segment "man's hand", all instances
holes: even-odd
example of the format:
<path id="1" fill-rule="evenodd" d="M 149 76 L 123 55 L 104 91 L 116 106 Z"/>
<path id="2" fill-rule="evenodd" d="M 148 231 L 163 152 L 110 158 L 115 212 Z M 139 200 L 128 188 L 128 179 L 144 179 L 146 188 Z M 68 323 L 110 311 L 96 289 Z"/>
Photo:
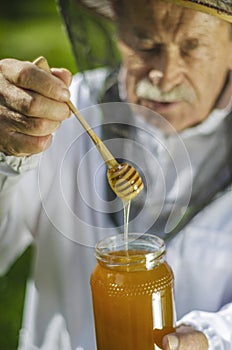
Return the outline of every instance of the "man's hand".
<path id="1" fill-rule="evenodd" d="M 196 330 L 191 327 L 187 326 L 181 326 L 176 329 L 176 332 L 168 335 L 163 338 L 163 350 L 207 350 L 208 348 L 208 342 L 206 337 L 203 333 Z"/>
<path id="2" fill-rule="evenodd" d="M 70 97 L 68 87 L 71 82 L 71 73 L 65 69 L 51 69 L 51 74 L 39 68 L 31 62 L 23 62 L 13 59 L 5 59 L 0 61 L 0 151 L 8 155 L 21 156 L 25 156 L 41 152 L 50 145 L 52 138 L 52 134 L 60 125 L 62 121 L 69 117 L 70 111 L 66 103 Z"/>

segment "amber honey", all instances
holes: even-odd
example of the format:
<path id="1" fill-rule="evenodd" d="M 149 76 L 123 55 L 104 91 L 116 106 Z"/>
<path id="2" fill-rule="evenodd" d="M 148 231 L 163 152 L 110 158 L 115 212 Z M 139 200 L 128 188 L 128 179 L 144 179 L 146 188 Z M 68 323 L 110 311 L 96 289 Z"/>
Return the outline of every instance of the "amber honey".
<path id="1" fill-rule="evenodd" d="M 166 334 L 174 331 L 175 320 L 175 316 L 173 296 L 173 274 L 171 269 L 164 259 L 164 248 L 162 241 L 151 235 L 145 235 L 138 239 L 131 241 L 131 234 L 129 234 L 128 250 L 123 250 L 123 238 L 116 237 L 115 240 L 121 240 L 121 246 L 118 251 L 114 244 L 116 243 L 110 239 L 106 240 L 106 244 L 98 248 L 97 255 L 98 264 L 92 274 L 91 284 L 95 323 L 97 347 L 98 350 L 157 350 L 162 348 L 162 338 Z M 145 240 L 148 236 L 148 242 Z"/>

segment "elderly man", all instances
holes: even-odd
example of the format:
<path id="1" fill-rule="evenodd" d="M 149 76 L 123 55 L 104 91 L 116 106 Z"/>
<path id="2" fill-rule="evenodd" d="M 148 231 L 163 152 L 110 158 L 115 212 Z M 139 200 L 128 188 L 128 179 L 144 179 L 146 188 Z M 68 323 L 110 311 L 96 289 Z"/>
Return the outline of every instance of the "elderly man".
<path id="1" fill-rule="evenodd" d="M 231 81 L 232 57 L 232 1 L 188 1 L 142 0 L 134 1 L 107 1 L 83 1 L 83 5 L 112 19 L 115 23 L 118 35 L 117 39 L 123 62 L 113 75 L 108 69 L 102 68 L 77 75 L 71 86 L 72 98 L 92 126 L 107 140 L 120 139 L 119 143 L 112 142 L 111 149 L 118 157 L 137 161 L 137 156 L 141 161 L 141 169 L 146 176 L 148 201 L 141 196 L 133 213 L 132 228 L 142 232 L 149 231 L 160 235 L 167 240 L 167 259 L 173 269 L 175 277 L 175 293 L 178 324 L 176 332 L 163 337 L 163 350 L 203 349 L 230 349 L 232 340 L 232 272 L 231 261 L 232 239 L 231 147 L 232 85 Z M 0 122 L 0 173 L 1 186 L 0 205 L 0 269 L 3 274 L 14 260 L 33 240 L 36 250 L 34 278 L 29 281 L 23 327 L 20 334 L 19 349 L 68 350 L 91 350 L 95 348 L 89 280 L 95 262 L 93 246 L 100 237 L 117 232 L 121 214 L 115 214 L 100 159 L 75 118 L 71 118 L 66 102 L 70 99 L 69 87 L 72 77 L 66 69 L 51 69 L 51 75 L 31 63 L 8 59 L 0 61 L 0 87 L 1 91 Z M 128 102 L 137 105 L 136 116 L 130 118 Z M 97 106 L 98 102 L 106 102 L 103 118 Z M 141 156 L 134 141 L 143 145 L 146 151 Z M 160 175 L 157 167 L 150 164 L 153 156 L 162 170 Z M 181 181 L 178 185 L 173 168 L 178 170 Z M 164 187 L 163 198 L 160 193 L 161 183 Z M 131 133 L 137 135 L 126 143 Z M 177 213 L 176 219 L 169 220 L 173 213 Z M 166 154 L 171 154 L 174 166 Z M 136 208 L 143 208 L 140 215 Z M 157 207 L 161 211 L 157 218 Z M 121 153 L 124 144 L 125 153 Z"/>

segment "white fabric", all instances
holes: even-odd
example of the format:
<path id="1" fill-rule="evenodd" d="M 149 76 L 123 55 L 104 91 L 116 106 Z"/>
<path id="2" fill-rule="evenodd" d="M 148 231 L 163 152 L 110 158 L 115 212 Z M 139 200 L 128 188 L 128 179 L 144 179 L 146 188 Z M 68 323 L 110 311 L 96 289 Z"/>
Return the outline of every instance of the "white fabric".
<path id="1" fill-rule="evenodd" d="M 30 281 L 28 285 L 23 327 L 21 333 L 20 350 L 61 350 L 78 349 L 91 350 L 95 349 L 94 333 L 89 279 L 95 263 L 93 246 L 100 238 L 117 232 L 107 213 L 108 203 L 104 201 L 106 188 L 101 158 L 86 135 L 82 135 L 83 131 L 77 120 L 73 117 L 63 123 L 62 127 L 57 132 L 53 144 L 41 157 L 37 168 L 22 175 L 6 176 L 6 172 L 1 175 L 2 182 L 0 198 L 0 206 L 4 212 L 0 229 L 0 271 L 4 272 L 9 265 L 34 238 L 36 250 L 34 281 Z M 232 240 L 232 217 L 231 213 L 232 193 L 230 188 L 202 211 L 177 235 L 167 244 L 167 259 L 173 269 L 175 277 L 175 295 L 178 319 L 184 316 L 184 322 L 202 326 L 210 340 L 210 350 L 230 350 L 232 329 L 231 309 L 232 295 L 232 266 L 231 262 Z M 92 86 L 91 92 L 80 75 L 76 78 L 72 87 L 72 95 L 82 109 L 97 103 L 97 94 L 105 75 L 104 69 L 89 73 Z M 101 115 L 96 109 L 94 114 L 85 115 L 89 123 L 95 126 L 101 122 Z M 91 176 L 90 169 L 98 169 L 98 176 Z M 93 210 L 88 206 L 91 202 Z M 227 307 L 221 310 L 227 303 Z M 201 149 L 201 144 L 197 145 Z"/>
<path id="2" fill-rule="evenodd" d="M 39 348 L 33 345 L 31 345 L 32 343 L 29 332 L 28 333 L 26 329 L 22 329 L 20 335 L 20 340 L 19 349 L 26 350 L 52 350 L 56 349 L 65 350 L 71 350 L 70 338 L 66 328 L 65 321 L 62 315 L 56 313 L 48 325 L 46 330 L 45 335 L 44 341 L 41 347 Z M 76 349 L 81 349 L 80 347 Z"/>
<path id="3" fill-rule="evenodd" d="M 40 156 L 37 154 L 34 155 L 29 157 L 25 156 L 23 157 L 7 156 L 1 152 L 0 153 L 0 164 L 1 174 L 10 175 L 12 175 L 16 173 L 22 173 L 29 170 L 34 168 L 38 164 L 38 160 Z"/>

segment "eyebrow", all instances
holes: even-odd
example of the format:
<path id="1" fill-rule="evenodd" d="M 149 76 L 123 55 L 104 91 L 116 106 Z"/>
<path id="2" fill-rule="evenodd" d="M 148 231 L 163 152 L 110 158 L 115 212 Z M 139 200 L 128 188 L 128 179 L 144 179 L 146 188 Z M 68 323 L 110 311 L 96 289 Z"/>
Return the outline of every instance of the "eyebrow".
<path id="1" fill-rule="evenodd" d="M 157 32 L 153 32 L 152 35 L 148 32 L 140 29 L 141 28 L 133 28 L 131 32 L 131 34 L 135 36 L 138 39 L 142 41 L 144 41 L 148 43 L 154 43 L 154 41 L 160 41 L 161 39 Z"/>
<path id="2" fill-rule="evenodd" d="M 153 29 L 154 31 L 151 33 L 146 30 L 146 29 L 139 27 L 133 26 L 135 27 L 130 28 L 130 34 L 134 36 L 140 44 L 144 44 L 146 46 L 154 46 L 154 44 L 162 44 L 163 42 L 162 36 L 159 35 L 158 31 L 155 31 L 154 26 Z M 206 38 L 207 39 L 209 35 L 209 31 L 205 31 L 205 27 L 203 28 L 198 27 L 200 26 L 191 26 L 193 27 L 188 27 L 188 33 L 185 32 L 184 39 L 192 39 L 197 38 L 202 40 L 199 41 L 204 42 Z M 183 36 L 182 39 L 180 40 L 183 40 Z"/>

